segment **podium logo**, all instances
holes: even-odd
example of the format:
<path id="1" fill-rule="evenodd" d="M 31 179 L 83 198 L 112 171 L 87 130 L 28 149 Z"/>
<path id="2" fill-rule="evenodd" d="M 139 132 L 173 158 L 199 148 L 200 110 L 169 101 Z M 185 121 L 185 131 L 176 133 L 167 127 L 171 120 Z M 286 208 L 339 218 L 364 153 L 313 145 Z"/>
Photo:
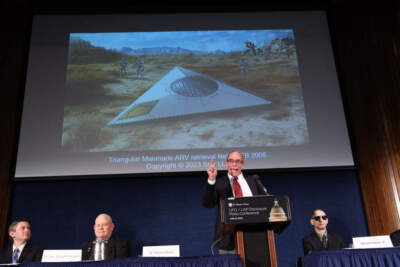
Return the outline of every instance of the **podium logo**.
<path id="1" fill-rule="evenodd" d="M 283 208 L 279 206 L 278 200 L 275 199 L 274 201 L 274 205 L 271 209 L 269 219 L 270 222 L 272 222 L 287 221 L 287 217 Z"/>

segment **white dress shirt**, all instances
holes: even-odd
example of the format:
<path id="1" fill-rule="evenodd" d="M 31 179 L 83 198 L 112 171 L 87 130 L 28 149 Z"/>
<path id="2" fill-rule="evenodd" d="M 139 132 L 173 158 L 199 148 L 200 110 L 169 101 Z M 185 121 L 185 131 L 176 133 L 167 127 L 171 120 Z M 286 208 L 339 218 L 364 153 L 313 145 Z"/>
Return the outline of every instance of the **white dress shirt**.
<path id="1" fill-rule="evenodd" d="M 13 247 L 12 254 L 13 254 L 15 249 L 18 248 L 19 250 L 18 255 L 18 259 L 19 259 L 22 252 L 26 244 L 26 241 L 25 243 L 21 245 L 18 247 L 16 247 L 13 243 Z"/>
<path id="2" fill-rule="evenodd" d="M 242 191 L 243 197 L 246 197 L 253 196 L 253 195 L 246 180 L 245 179 L 242 173 L 238 176 L 238 181 Z M 233 182 L 233 176 L 228 173 L 228 175 L 232 189 L 233 194 L 234 193 Z"/>
<path id="3" fill-rule="evenodd" d="M 244 177 L 242 173 L 238 176 L 238 180 L 239 184 L 241 187 L 243 195 L 243 197 L 246 197 L 253 196 L 253 195 L 246 180 L 245 181 Z M 233 194 L 234 194 L 233 181 L 233 176 L 228 173 L 228 175 L 227 173 L 229 179 Z M 210 185 L 214 185 L 216 181 L 217 180 L 211 181 L 208 178 L 208 182 Z"/>

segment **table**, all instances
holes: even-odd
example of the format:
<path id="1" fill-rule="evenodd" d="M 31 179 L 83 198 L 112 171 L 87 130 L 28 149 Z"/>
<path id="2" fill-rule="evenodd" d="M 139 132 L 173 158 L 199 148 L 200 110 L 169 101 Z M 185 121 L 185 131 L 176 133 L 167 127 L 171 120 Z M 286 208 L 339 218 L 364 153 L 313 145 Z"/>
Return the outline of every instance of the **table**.
<path id="1" fill-rule="evenodd" d="M 350 249 L 334 250 L 316 251 L 302 257 L 302 266 L 305 267 L 376 267 L 396 267 L 400 266 L 400 248 L 381 248 L 379 249 Z"/>
<path id="2" fill-rule="evenodd" d="M 220 255 L 210 256 L 190 257 L 174 258 L 176 257 L 164 258 L 152 258 L 148 257 L 120 259 L 101 261 L 66 262 L 54 263 L 42 263 L 38 262 L 19 264 L 18 267 L 243 267 L 239 255 Z"/>

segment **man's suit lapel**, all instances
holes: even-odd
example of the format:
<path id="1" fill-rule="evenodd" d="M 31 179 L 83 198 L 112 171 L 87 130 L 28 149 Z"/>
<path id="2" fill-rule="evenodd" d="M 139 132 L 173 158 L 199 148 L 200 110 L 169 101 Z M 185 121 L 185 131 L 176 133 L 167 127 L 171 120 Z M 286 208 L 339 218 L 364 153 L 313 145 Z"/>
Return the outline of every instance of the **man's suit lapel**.
<path id="1" fill-rule="evenodd" d="M 327 248 L 331 248 L 333 246 L 334 240 L 332 236 L 332 234 L 331 236 L 328 232 L 328 237 Z"/>
<path id="2" fill-rule="evenodd" d="M 244 177 L 251 191 L 253 196 L 258 195 L 258 191 L 256 183 L 255 184 L 254 179 L 247 178 L 245 175 Z"/>
<path id="3" fill-rule="evenodd" d="M 314 231 L 313 236 L 313 240 L 314 238 L 313 242 L 316 247 L 316 250 L 324 249 L 323 245 L 317 234 Z M 329 243 L 329 238 L 328 241 Z"/>
<path id="4" fill-rule="evenodd" d="M 31 247 L 29 243 L 27 243 L 24 247 L 18 260 L 18 263 L 22 263 L 26 258 L 29 254 L 31 250 Z"/>
<path id="5" fill-rule="evenodd" d="M 227 174 L 226 174 L 223 180 L 223 184 L 224 183 L 221 187 L 225 189 L 225 192 L 223 198 L 226 198 L 233 197 L 233 193 L 229 178 Z"/>
<path id="6" fill-rule="evenodd" d="M 108 259 L 113 259 L 114 257 L 113 253 L 115 249 L 114 250 L 115 244 L 114 240 L 115 239 L 111 238 L 108 241 L 107 245 L 106 243 L 106 250 L 105 254 L 106 253 L 105 257 L 106 261 Z"/>
<path id="7" fill-rule="evenodd" d="M 258 195 L 258 191 L 257 186 L 253 179 L 247 178 L 243 173 L 243 176 L 247 183 L 253 195 L 253 196 Z M 233 192 L 228 175 L 227 173 L 224 180 L 224 181 L 227 185 L 228 186 L 223 187 L 227 189 L 226 194 L 224 197 L 226 198 L 231 197 L 233 197 Z"/>
<path id="8" fill-rule="evenodd" d="M 12 245 L 7 249 L 6 253 L 5 258 L 6 256 L 6 261 L 7 263 L 11 263 L 12 261 L 12 247 L 13 249 Z"/>
<path id="9" fill-rule="evenodd" d="M 85 249 L 86 251 L 82 253 L 86 253 L 87 259 L 90 260 L 94 260 L 94 241 L 90 242 L 89 241 L 87 248 Z"/>

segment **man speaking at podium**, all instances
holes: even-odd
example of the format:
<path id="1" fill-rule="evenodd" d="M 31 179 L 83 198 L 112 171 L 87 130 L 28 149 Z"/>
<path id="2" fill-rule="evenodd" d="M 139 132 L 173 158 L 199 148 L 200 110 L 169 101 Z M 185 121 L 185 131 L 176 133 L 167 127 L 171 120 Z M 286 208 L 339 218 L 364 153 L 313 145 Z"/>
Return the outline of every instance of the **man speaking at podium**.
<path id="1" fill-rule="evenodd" d="M 111 236 L 114 229 L 114 224 L 111 217 L 107 214 L 101 214 L 96 217 L 94 228 L 94 232 L 97 239 L 93 241 L 89 241 L 85 243 L 81 246 L 82 252 L 82 260 L 107 260 L 119 258 L 123 258 L 130 257 L 130 245 L 129 241 L 121 239 L 115 236 Z"/>
<path id="2" fill-rule="evenodd" d="M 244 167 L 244 156 L 238 151 L 232 151 L 227 155 L 226 165 L 228 173 L 217 177 L 218 170 L 217 169 L 214 162 L 212 160 L 207 170 L 208 178 L 202 198 L 202 205 L 207 208 L 212 208 L 218 205 L 216 222 L 215 226 L 213 243 L 212 247 L 214 246 L 218 248 L 220 254 L 231 254 L 236 253 L 235 247 L 234 234 L 226 234 L 222 233 L 222 227 L 220 215 L 219 202 L 220 199 L 225 199 L 231 197 L 243 197 L 266 194 L 266 190 L 258 179 L 258 176 L 244 176 L 242 170 Z"/>

